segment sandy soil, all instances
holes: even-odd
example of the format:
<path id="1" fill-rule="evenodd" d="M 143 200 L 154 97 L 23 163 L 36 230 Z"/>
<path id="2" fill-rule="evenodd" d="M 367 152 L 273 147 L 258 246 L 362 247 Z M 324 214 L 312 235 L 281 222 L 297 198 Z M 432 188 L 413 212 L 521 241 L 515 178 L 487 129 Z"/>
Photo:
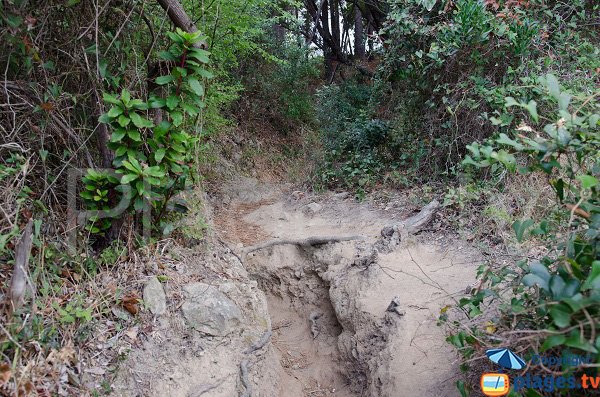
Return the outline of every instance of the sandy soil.
<path id="1" fill-rule="evenodd" d="M 403 218 L 403 214 L 377 210 L 348 198 L 316 197 L 294 194 L 284 194 L 275 199 L 277 192 L 265 204 L 237 213 L 238 223 L 260 227 L 260 241 L 275 238 L 304 238 L 313 236 L 360 235 L 366 238 L 361 244 L 345 243 L 307 255 L 296 248 L 278 247 L 255 254 L 246 265 L 253 278 L 266 280 L 277 274 L 278 288 L 287 290 L 278 296 L 268 292 L 269 312 L 274 324 L 285 323 L 290 325 L 277 331 L 273 342 L 279 352 L 284 367 L 287 353 L 301 357 L 303 362 L 299 369 L 286 367 L 288 373 L 302 384 L 305 395 L 329 395 L 308 393 L 306 385 L 314 384 L 328 390 L 337 389 L 334 395 L 441 396 L 456 396 L 455 384 L 457 372 L 454 349 L 445 342 L 444 330 L 436 324 L 442 308 L 460 298 L 474 281 L 477 253 L 463 244 L 432 235 L 413 237 L 391 252 L 379 254 L 375 263 L 367 269 L 356 269 L 353 262 L 362 249 L 376 242 L 382 228 Z M 336 318 L 327 329 L 330 334 L 325 340 L 311 339 L 308 314 L 320 304 L 332 307 L 322 312 Z M 367 321 L 349 324 L 349 335 L 335 347 L 332 339 L 343 321 Z M 392 326 L 384 324 L 390 316 L 386 309 L 394 297 L 398 299 L 403 316 L 396 315 Z M 310 299 L 290 290 L 308 291 L 318 289 L 329 289 L 329 296 Z M 352 385 L 353 394 L 341 385 L 337 372 L 349 378 L 362 367 L 357 377 L 366 379 L 348 379 L 346 383 Z M 319 287 L 302 284 L 307 272 L 313 272 L 322 282 Z M 234 230 L 228 237 L 233 244 L 249 242 L 243 235 L 236 241 Z M 353 359 L 352 355 L 357 346 L 363 346 L 363 357 Z M 373 333 L 386 342 L 374 343 L 359 339 L 373 337 Z M 346 300 L 351 300 L 352 313 L 348 313 Z M 284 277 L 282 269 L 298 276 Z M 295 300 L 309 307 L 299 310 Z M 289 341 L 293 341 L 293 350 L 286 348 Z M 344 347 L 348 339 L 354 347 Z"/>
<path id="2" fill-rule="evenodd" d="M 144 396 L 169 395 L 186 397 L 215 396 L 291 397 L 352 396 L 394 397 L 403 396 L 457 396 L 455 352 L 445 341 L 445 331 L 436 324 L 441 309 L 463 296 L 474 281 L 477 253 L 462 243 L 434 233 L 408 237 L 397 246 L 385 245 L 380 233 L 383 227 L 401 221 L 409 215 L 400 205 L 391 210 L 377 209 L 367 203 L 358 203 L 347 195 L 328 193 L 316 196 L 307 193 L 289 191 L 287 186 L 261 183 L 251 178 L 239 178 L 222 187 L 222 191 L 212 197 L 211 211 L 215 235 L 208 252 L 189 250 L 178 255 L 180 275 L 174 275 L 165 285 L 167 311 L 155 319 L 137 338 L 137 342 L 118 371 L 112 386 L 114 396 Z M 239 325 L 226 335 L 207 335 L 193 328 L 182 315 L 182 306 L 187 298 L 181 291 L 196 280 L 215 287 L 240 310 Z M 318 246 L 278 245 L 242 255 L 246 247 L 272 239 L 314 237 L 359 235 L 362 239 Z M 393 300 L 396 309 L 389 309 Z M 251 348 L 264 339 L 258 348 Z"/>

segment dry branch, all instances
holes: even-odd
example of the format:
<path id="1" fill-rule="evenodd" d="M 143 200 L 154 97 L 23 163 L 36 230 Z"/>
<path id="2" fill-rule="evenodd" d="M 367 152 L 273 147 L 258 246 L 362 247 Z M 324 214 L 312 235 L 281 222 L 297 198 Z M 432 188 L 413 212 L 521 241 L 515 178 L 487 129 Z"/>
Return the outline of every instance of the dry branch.
<path id="1" fill-rule="evenodd" d="M 10 296 L 13 311 L 21 307 L 23 303 L 26 289 L 29 259 L 32 246 L 32 231 L 33 221 L 31 218 L 27 224 L 15 250 L 16 254 L 15 259 L 14 269 L 11 281 Z"/>
<path id="2" fill-rule="evenodd" d="M 360 240 L 364 238 L 361 236 L 324 236 L 322 237 L 311 237 L 303 239 L 280 239 L 272 240 L 259 244 L 245 248 L 242 253 L 242 259 L 244 260 L 249 253 L 274 246 L 279 245 L 295 245 L 305 247 L 317 246 L 332 243 L 355 240 Z"/>
<path id="3" fill-rule="evenodd" d="M 389 237 L 395 232 L 402 235 L 414 234 L 418 232 L 429 223 L 440 206 L 440 204 L 437 200 L 433 200 L 428 204 L 417 214 L 397 224 L 387 226 L 383 228 L 381 234 L 385 237 Z"/>

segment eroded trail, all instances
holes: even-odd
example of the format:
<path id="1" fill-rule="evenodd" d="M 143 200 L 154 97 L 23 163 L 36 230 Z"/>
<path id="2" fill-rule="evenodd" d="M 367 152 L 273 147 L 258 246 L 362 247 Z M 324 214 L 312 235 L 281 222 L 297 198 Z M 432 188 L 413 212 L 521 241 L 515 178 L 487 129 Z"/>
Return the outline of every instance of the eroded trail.
<path id="1" fill-rule="evenodd" d="M 454 383 L 457 369 L 452 362 L 453 350 L 445 341 L 444 330 L 436 325 L 441 308 L 462 296 L 473 281 L 475 252 L 457 243 L 433 235 L 413 237 L 390 249 L 374 249 L 383 227 L 404 218 L 405 214 L 374 209 L 367 204 L 359 204 L 344 195 L 329 195 L 310 197 L 297 192 L 288 194 L 272 191 L 266 196 L 254 197 L 255 207 L 243 191 L 236 194 L 234 189 L 229 192 L 233 197 L 231 204 L 220 214 L 238 221 L 222 219 L 221 224 L 249 225 L 257 238 L 250 238 L 247 233 L 238 236 L 236 228 L 224 228 L 223 238 L 238 248 L 269 239 L 298 239 L 319 236 L 342 235 L 362 235 L 365 241 L 339 243 L 316 247 L 303 247 L 284 245 L 267 248 L 250 254 L 244 266 L 266 294 L 273 330 L 273 345 L 284 375 L 280 381 L 281 390 L 288 390 L 290 396 L 362 395 L 375 396 L 457 396 Z M 386 311 L 393 300 L 396 307 Z"/>
<path id="2" fill-rule="evenodd" d="M 234 396 L 273 397 L 366 396 L 371 397 L 456 396 L 455 379 L 458 369 L 453 362 L 454 351 L 445 341 L 444 331 L 436 323 L 441 309 L 464 295 L 473 282 L 476 253 L 441 234 L 429 233 L 397 240 L 382 238 L 382 228 L 407 218 L 412 214 L 401 210 L 376 208 L 370 203 L 358 203 L 346 194 L 326 194 L 315 196 L 298 192 L 287 192 L 280 185 L 268 185 L 249 178 L 241 178 L 225 186 L 212 200 L 214 230 L 216 234 L 204 248 L 181 248 L 170 253 L 172 268 L 149 267 L 143 282 L 164 293 L 166 311 L 146 313 L 145 323 L 134 340 L 120 347 L 128 356 L 119 369 L 113 384 L 113 395 L 132 396 L 230 397 Z M 316 245 L 285 244 L 266 247 L 244 255 L 248 248 L 272 239 L 305 239 L 310 237 L 359 235 L 363 239 Z M 158 274 L 164 275 L 162 284 L 155 280 Z"/>

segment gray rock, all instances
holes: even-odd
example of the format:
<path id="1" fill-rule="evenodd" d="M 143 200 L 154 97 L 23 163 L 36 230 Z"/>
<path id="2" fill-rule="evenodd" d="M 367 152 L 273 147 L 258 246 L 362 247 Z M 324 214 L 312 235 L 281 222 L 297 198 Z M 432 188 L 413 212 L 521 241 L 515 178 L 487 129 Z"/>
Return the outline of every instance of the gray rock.
<path id="1" fill-rule="evenodd" d="M 213 286 L 202 283 L 193 283 L 184 287 L 187 298 L 182 307 L 183 315 L 191 327 L 201 332 L 215 336 L 225 336 L 234 330 L 236 326 L 240 325 L 242 318 L 242 313 L 236 304 L 223 293 Z"/>
<path id="2" fill-rule="evenodd" d="M 166 311 L 166 296 L 163 288 L 161 283 L 156 277 L 152 277 L 147 283 L 144 289 L 143 294 L 144 303 L 154 315 L 160 315 Z"/>
<path id="3" fill-rule="evenodd" d="M 397 296 L 393 298 L 391 302 L 388 306 L 386 310 L 388 312 L 396 313 L 400 316 L 404 316 L 405 315 L 405 311 L 401 309 L 400 308 L 400 300 Z"/>

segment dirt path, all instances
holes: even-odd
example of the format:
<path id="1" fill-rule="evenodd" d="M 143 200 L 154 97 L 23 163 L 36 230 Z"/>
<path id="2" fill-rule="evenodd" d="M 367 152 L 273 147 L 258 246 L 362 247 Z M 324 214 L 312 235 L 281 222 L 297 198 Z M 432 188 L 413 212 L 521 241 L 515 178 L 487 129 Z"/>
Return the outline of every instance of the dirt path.
<path id="1" fill-rule="evenodd" d="M 456 367 L 453 363 L 454 351 L 446 342 L 443 330 L 436 325 L 441 308 L 462 296 L 474 280 L 474 252 L 458 243 L 431 236 L 414 238 L 388 253 L 373 253 L 372 247 L 384 226 L 403 218 L 405 214 L 374 210 L 367 204 L 359 204 L 343 195 L 310 197 L 300 193 L 287 194 L 275 190 L 255 201 L 245 199 L 243 192 L 222 215 L 223 237 L 236 247 L 275 238 L 302 238 L 333 235 L 362 235 L 366 240 L 358 244 L 349 242 L 309 251 L 292 246 L 280 246 L 264 250 L 250 256 L 245 264 L 251 276 L 266 293 L 269 311 L 273 324 L 273 344 L 287 376 L 283 381 L 285 390 L 294 390 L 291 396 L 357 395 L 406 396 L 455 396 Z M 321 330 L 315 338 L 311 330 L 311 318 L 321 316 L 315 321 Z M 398 312 L 385 312 L 393 299 L 399 302 Z M 238 234 L 240 228 L 226 228 L 227 224 L 242 225 L 242 233 Z"/>
<path id="2" fill-rule="evenodd" d="M 250 397 L 280 397 L 364 396 L 369 397 L 456 396 L 454 351 L 445 341 L 444 330 L 436 325 L 441 309 L 464 295 L 474 276 L 474 252 L 442 235 L 428 234 L 408 238 L 397 246 L 383 242 L 381 228 L 409 217 L 406 211 L 377 209 L 367 203 L 358 203 L 345 194 L 312 196 L 301 192 L 290 192 L 287 186 L 261 183 L 251 178 L 241 178 L 226 185 L 212 199 L 212 220 L 216 235 L 202 248 L 179 248 L 169 253 L 173 270 L 147 265 L 144 302 L 160 301 L 161 312 L 145 310 L 139 332 L 115 343 L 114 348 L 127 357 L 121 364 L 111 385 L 113 396 Z M 276 238 L 302 238 L 331 235 L 360 235 L 364 239 L 310 247 L 279 245 L 255 251 L 241 260 L 244 247 Z"/>

